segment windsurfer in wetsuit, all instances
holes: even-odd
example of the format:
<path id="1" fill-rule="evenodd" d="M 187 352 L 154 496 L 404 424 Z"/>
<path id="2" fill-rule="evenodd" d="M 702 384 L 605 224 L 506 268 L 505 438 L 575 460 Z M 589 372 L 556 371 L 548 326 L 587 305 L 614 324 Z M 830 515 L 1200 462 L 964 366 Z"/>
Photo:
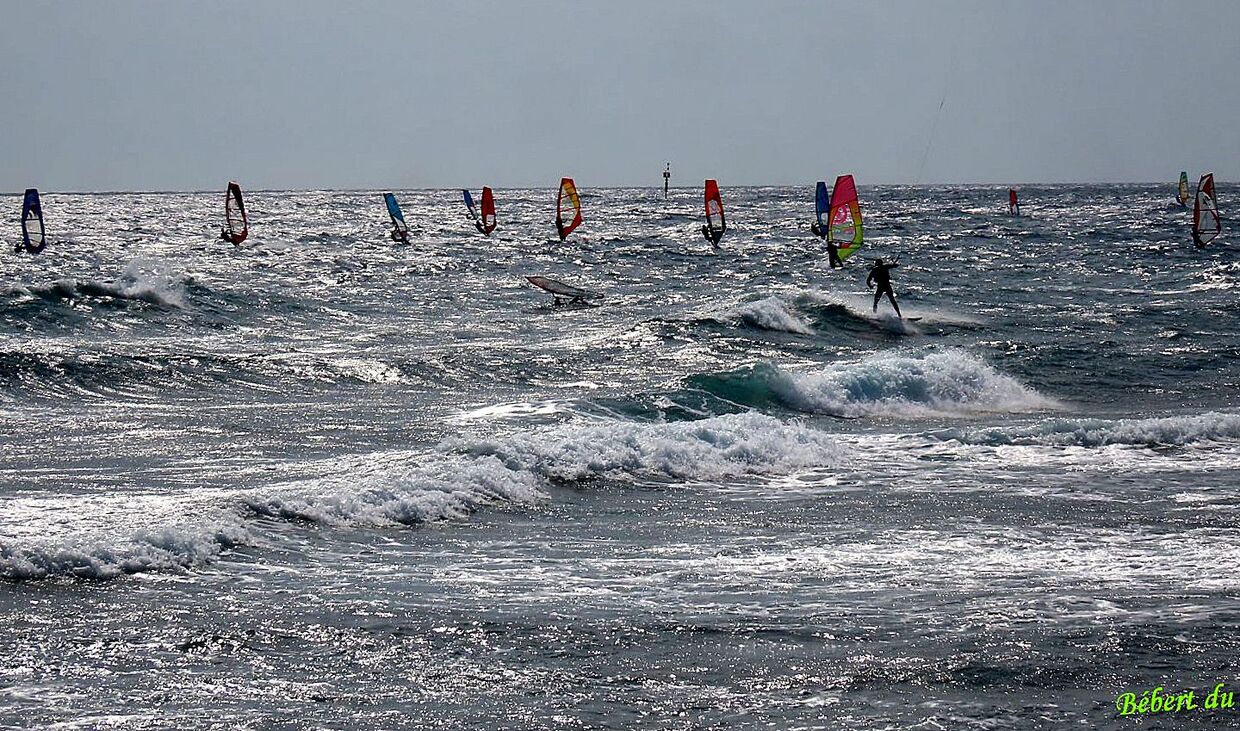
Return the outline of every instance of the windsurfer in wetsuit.
<path id="1" fill-rule="evenodd" d="M 711 242 L 713 246 L 718 246 L 723 234 L 723 229 L 716 231 L 707 225 L 703 225 L 701 231 L 705 239 Z"/>
<path id="2" fill-rule="evenodd" d="M 555 226 L 556 226 L 559 237 L 562 242 L 566 240 L 566 233 L 565 233 L 563 220 L 561 216 L 557 214 L 555 221 Z"/>
<path id="3" fill-rule="evenodd" d="M 889 264 L 884 263 L 883 259 L 879 258 L 875 262 L 866 280 L 867 288 L 874 289 L 877 284 L 872 309 L 877 313 L 877 307 L 882 295 L 886 294 L 898 317 L 902 318 L 890 281 L 890 270 L 898 266 L 898 258 Z"/>
<path id="4" fill-rule="evenodd" d="M 839 250 L 835 242 L 828 239 L 827 232 L 816 221 L 811 224 L 811 232 L 816 236 L 820 238 L 827 239 L 826 243 L 829 260 L 829 264 L 831 268 L 842 268 L 844 264 L 839 255 Z"/>
<path id="5" fill-rule="evenodd" d="M 232 239 L 231 235 L 227 229 L 221 226 L 220 235 L 220 239 L 228 242 L 232 243 Z"/>

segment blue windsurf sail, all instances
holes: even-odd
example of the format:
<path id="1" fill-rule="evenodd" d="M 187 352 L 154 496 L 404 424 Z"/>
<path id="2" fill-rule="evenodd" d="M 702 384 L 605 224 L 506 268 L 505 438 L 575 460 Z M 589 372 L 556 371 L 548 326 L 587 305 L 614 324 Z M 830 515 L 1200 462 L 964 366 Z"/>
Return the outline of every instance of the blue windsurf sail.
<path id="1" fill-rule="evenodd" d="M 463 198 L 464 202 L 467 207 L 468 214 L 471 220 L 478 221 L 478 214 L 471 194 L 468 189 L 462 189 Z"/>
<path id="2" fill-rule="evenodd" d="M 816 183 L 815 202 L 815 210 L 816 226 L 815 233 L 821 237 L 825 238 L 827 234 L 827 223 L 824 219 L 824 216 L 828 216 L 828 222 L 831 204 L 827 186 L 823 180 Z"/>
<path id="3" fill-rule="evenodd" d="M 402 212 L 394 195 L 390 192 L 384 194 L 384 198 L 393 226 L 392 238 L 395 240 L 407 241 L 408 235 L 408 227 L 406 223 Z"/>
<path id="4" fill-rule="evenodd" d="M 46 241 L 43 216 L 38 191 L 32 188 L 26 190 L 24 195 L 21 221 L 24 247 L 28 252 L 37 253 L 43 250 L 46 245 Z"/>

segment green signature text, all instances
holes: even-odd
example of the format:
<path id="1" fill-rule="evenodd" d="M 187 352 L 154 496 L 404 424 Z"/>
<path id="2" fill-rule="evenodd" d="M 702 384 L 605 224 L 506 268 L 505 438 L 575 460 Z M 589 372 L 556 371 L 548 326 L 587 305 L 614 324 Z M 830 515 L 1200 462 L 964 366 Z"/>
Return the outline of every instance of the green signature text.
<path id="1" fill-rule="evenodd" d="M 1200 704 L 1194 690 L 1190 690 L 1173 694 L 1164 692 L 1163 685 L 1139 693 L 1125 692 L 1116 696 L 1115 707 L 1121 716 L 1161 713 L 1169 713 L 1200 710 L 1212 710 L 1229 709 L 1234 707 L 1234 691 L 1224 691 L 1224 683 L 1218 683 Z"/>

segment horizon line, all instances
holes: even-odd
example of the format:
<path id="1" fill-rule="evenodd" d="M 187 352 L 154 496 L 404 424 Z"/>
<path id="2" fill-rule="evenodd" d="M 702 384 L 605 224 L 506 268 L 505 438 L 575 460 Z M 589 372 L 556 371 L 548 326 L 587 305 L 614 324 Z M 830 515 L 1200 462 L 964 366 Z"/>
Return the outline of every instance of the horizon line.
<path id="1" fill-rule="evenodd" d="M 884 188 L 991 187 L 995 188 L 1028 186 L 1033 187 L 1127 185 L 1167 185 L 1174 187 L 1179 183 L 1178 179 L 1170 181 L 1063 181 L 1041 182 L 1028 181 L 1003 183 L 987 182 L 859 183 L 857 188 Z M 459 191 L 462 187 L 437 185 L 405 187 L 344 187 L 340 188 L 318 187 L 278 188 L 272 187 L 242 188 L 250 192 L 299 193 L 317 192 L 364 193 L 400 191 L 410 192 Z M 179 194 L 214 194 L 226 191 L 226 183 L 219 188 L 171 189 L 127 189 L 63 190 L 33 187 L 42 194 L 100 195 Z M 720 188 L 792 188 L 816 185 L 815 181 L 798 183 L 721 184 Z M 582 189 L 661 190 L 662 184 L 648 185 L 595 185 L 577 186 Z M 557 190 L 558 184 L 491 186 L 494 190 Z M 700 185 L 670 185 L 668 190 L 695 190 Z M 0 192 L 0 195 L 23 196 L 26 189 Z M 1216 179 L 1216 184 L 1228 184 L 1229 181 Z"/>

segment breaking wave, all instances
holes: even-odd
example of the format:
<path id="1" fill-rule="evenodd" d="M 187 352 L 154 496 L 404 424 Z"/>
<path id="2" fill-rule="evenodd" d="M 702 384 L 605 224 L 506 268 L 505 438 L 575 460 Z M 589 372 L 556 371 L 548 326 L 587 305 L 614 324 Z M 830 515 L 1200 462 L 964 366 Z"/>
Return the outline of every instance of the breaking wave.
<path id="1" fill-rule="evenodd" d="M 817 371 L 790 371 L 765 361 L 730 373 L 692 376 L 687 384 L 725 400 L 755 407 L 777 406 L 801 412 L 844 417 L 875 415 L 914 417 L 969 414 L 984 412 L 1014 412 L 1056 408 L 1056 402 L 997 370 L 981 359 L 956 349 L 922 355 L 880 355 L 849 363 L 838 363 Z"/>
<path id="2" fill-rule="evenodd" d="M 935 434 L 941 438 L 972 444 L 991 446 L 1016 445 L 1072 446 L 1092 448 L 1118 445 L 1151 447 L 1186 446 L 1207 442 L 1227 441 L 1240 439 L 1240 413 L 1208 412 L 1198 415 L 1116 420 L 1090 419 L 1050 419 L 1031 426 L 1015 427 L 999 427 L 964 431 L 948 430 Z"/>
<path id="3" fill-rule="evenodd" d="M 760 300 L 739 304 L 711 318 L 716 321 L 731 324 L 739 324 L 757 329 L 802 334 L 811 334 L 814 329 L 798 314 L 794 308 L 777 297 L 772 296 Z"/>
<path id="4" fill-rule="evenodd" d="M 473 440 L 459 437 L 446 441 L 432 454 L 403 453 L 371 455 L 334 465 L 335 473 L 325 478 L 275 485 L 255 492 L 233 493 L 212 507 L 199 505 L 191 514 L 154 516 L 155 522 L 164 521 L 169 528 L 126 528 L 124 523 L 151 521 L 149 514 L 118 516 L 101 509 L 83 519 L 121 521 L 110 529 L 106 525 L 86 541 L 68 535 L 46 540 L 29 524 L 21 537 L 0 538 L 0 579 L 27 580 L 58 576 L 104 579 L 141 572 L 183 569 L 215 560 L 227 549 L 263 540 L 252 518 L 310 522 L 326 526 L 375 526 L 410 525 L 463 518 L 484 507 L 533 504 L 545 500 L 552 484 L 600 479 L 627 481 L 638 479 L 704 480 L 726 476 L 761 475 L 838 463 L 841 453 L 833 438 L 822 432 L 753 412 L 688 422 L 649 424 L 607 421 L 568 423 L 497 439 Z M 43 514 L 64 512 L 43 507 L 23 510 L 28 523 Z M 142 511 L 141 502 L 119 510 Z"/>

